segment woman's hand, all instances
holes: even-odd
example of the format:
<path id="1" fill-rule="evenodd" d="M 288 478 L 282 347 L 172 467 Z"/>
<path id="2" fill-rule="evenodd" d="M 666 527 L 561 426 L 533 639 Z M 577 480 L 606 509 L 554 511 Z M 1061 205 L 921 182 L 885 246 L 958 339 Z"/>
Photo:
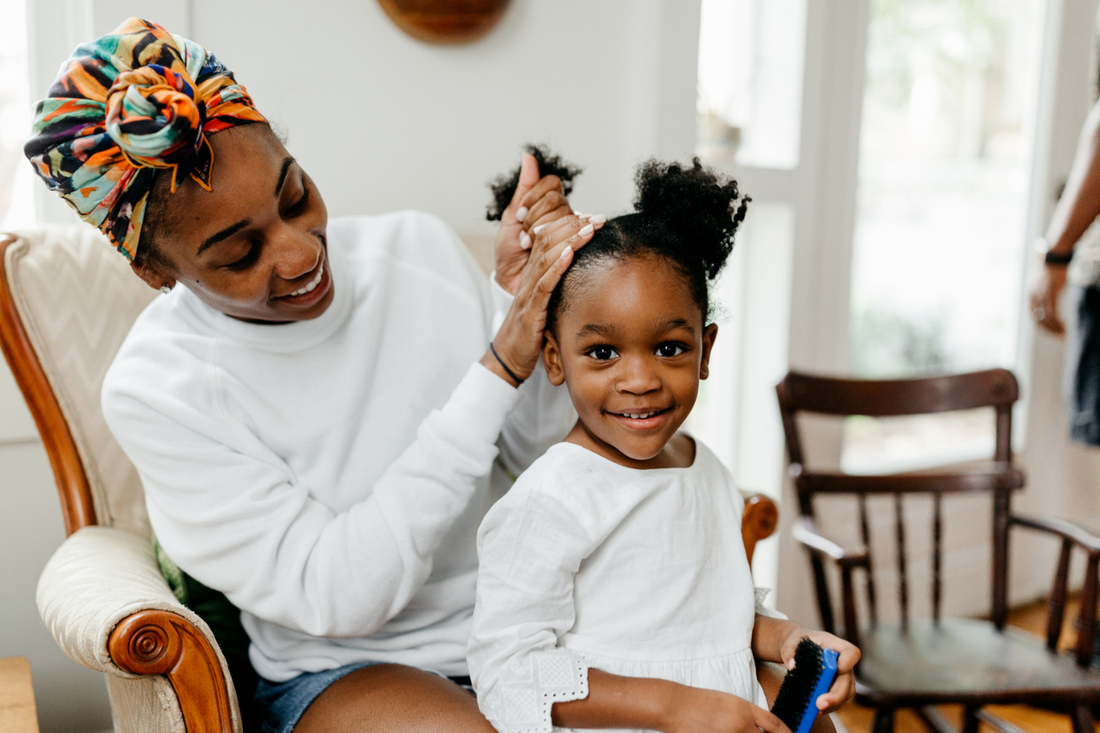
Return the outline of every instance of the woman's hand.
<path id="1" fill-rule="evenodd" d="M 565 197 L 562 183 L 557 176 L 551 175 L 539 178 L 538 163 L 534 157 L 527 153 L 523 155 L 519 182 L 512 200 L 503 213 L 495 244 L 497 282 L 509 293 L 516 294 L 525 268 L 532 258 L 533 228 L 551 222 L 573 213 Z"/>
<path id="2" fill-rule="evenodd" d="M 861 657 L 861 651 L 849 642 L 823 631 L 810 631 L 803 628 L 797 628 L 788 635 L 780 649 L 780 656 L 785 667 L 791 671 L 795 666 L 795 652 L 798 644 L 803 638 L 807 638 L 822 648 L 835 650 L 839 653 L 837 664 L 838 670 L 837 675 L 828 692 L 818 697 L 816 705 L 821 713 L 831 713 L 854 696 L 854 669 Z"/>
<path id="3" fill-rule="evenodd" d="M 533 227 L 534 237 L 528 260 L 520 275 L 514 301 L 493 341 L 496 353 L 516 378 L 523 381 L 532 373 L 541 355 L 549 300 L 561 277 L 572 262 L 573 253 L 590 241 L 596 229 L 602 227 L 605 220 L 603 216 L 581 217 L 569 214 Z M 501 365 L 491 351 L 487 351 L 480 362 L 507 381 L 518 386 L 516 382 Z"/>
<path id="4" fill-rule="evenodd" d="M 1044 265 L 1038 278 L 1032 288 L 1030 294 L 1030 302 L 1032 315 L 1038 325 L 1042 328 L 1053 334 L 1061 336 L 1065 331 L 1065 327 L 1058 313 L 1058 303 L 1060 295 L 1065 286 L 1067 277 L 1067 268 L 1063 266 L 1052 266 Z"/>
<path id="5" fill-rule="evenodd" d="M 756 733 L 761 730 L 771 733 L 790 733 L 788 727 L 772 713 L 737 696 L 717 691 L 683 686 L 678 686 L 671 701 L 671 711 L 668 724 L 660 729 L 668 733 Z"/>

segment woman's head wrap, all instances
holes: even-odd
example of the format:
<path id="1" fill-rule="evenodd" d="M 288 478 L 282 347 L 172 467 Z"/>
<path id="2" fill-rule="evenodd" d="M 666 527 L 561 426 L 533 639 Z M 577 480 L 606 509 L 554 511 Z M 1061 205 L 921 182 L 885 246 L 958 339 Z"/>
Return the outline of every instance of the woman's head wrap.
<path id="1" fill-rule="evenodd" d="M 101 230 L 122 253 L 132 260 L 136 256 L 145 210 L 156 169 L 172 169 L 172 192 L 183 175 L 188 175 L 209 191 L 213 158 L 208 136 L 237 124 L 266 121 L 230 71 L 203 48 L 148 21 L 131 17 L 112 33 L 79 47 L 64 64 L 46 99 L 37 105 L 32 138 L 25 144 L 25 153 L 39 176 L 89 223 Z"/>

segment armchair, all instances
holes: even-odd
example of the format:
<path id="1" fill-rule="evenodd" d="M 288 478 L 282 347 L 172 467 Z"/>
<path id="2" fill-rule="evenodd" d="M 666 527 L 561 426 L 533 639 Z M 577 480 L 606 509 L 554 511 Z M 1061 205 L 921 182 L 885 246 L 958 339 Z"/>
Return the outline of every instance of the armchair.
<path id="1" fill-rule="evenodd" d="M 1074 733 L 1095 733 L 1091 708 L 1100 701 L 1100 672 L 1091 666 L 1096 628 L 1100 538 L 1062 520 L 1022 516 L 1011 511 L 1012 493 L 1024 486 L 1024 475 L 1013 463 L 1011 444 L 1011 410 L 1018 397 L 1018 384 L 1010 371 L 997 369 L 966 374 L 911 380 L 861 380 L 833 378 L 790 372 L 777 387 L 792 477 L 801 510 L 792 532 L 809 556 L 823 627 L 860 646 L 864 655 L 856 671 L 856 702 L 875 709 L 874 733 L 891 733 L 897 708 L 913 708 L 933 732 L 948 733 L 953 729 L 932 705 L 960 702 L 964 707 L 964 733 L 977 733 L 980 720 L 1005 733 L 1020 731 L 982 708 L 986 705 L 1012 703 L 1051 706 L 1070 714 Z M 995 448 L 991 462 L 882 475 L 816 471 L 807 467 L 797 417 L 800 413 L 881 417 L 922 414 L 989 407 L 996 413 Z M 992 500 L 992 607 L 989 620 L 941 617 L 944 497 L 983 492 Z M 1005 627 L 1008 613 L 1008 547 L 1012 527 L 1044 532 L 1060 542 L 1061 551 L 1048 604 L 1048 622 L 1045 642 Z M 913 619 L 910 613 L 910 591 L 904 498 L 919 495 L 932 500 L 931 620 Z M 899 623 L 880 622 L 874 569 L 883 570 L 873 559 L 867 497 L 892 496 L 895 571 L 897 580 Z M 825 534 L 816 522 L 815 505 L 822 496 L 854 497 L 860 538 L 859 546 L 845 547 Z M 1086 573 L 1081 597 L 1074 658 L 1057 653 L 1065 610 L 1071 553 L 1077 548 L 1086 555 Z M 837 629 L 826 564 L 835 565 L 840 577 L 843 625 Z M 864 603 L 857 606 L 855 576 L 861 575 Z M 863 608 L 869 618 L 861 625 L 857 612 Z"/>

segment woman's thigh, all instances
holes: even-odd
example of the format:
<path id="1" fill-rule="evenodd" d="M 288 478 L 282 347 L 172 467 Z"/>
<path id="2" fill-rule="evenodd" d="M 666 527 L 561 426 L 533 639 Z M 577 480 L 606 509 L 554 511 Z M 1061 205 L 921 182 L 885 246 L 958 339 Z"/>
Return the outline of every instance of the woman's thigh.
<path id="1" fill-rule="evenodd" d="M 386 733 L 391 732 L 412 733 L 444 731 L 459 733 L 493 733 L 493 729 L 481 714 L 472 695 L 448 680 L 424 671 L 400 665 L 382 664 L 367 667 L 351 672 L 328 687 L 307 709 L 294 729 L 294 733 Z"/>
<path id="2" fill-rule="evenodd" d="M 782 665 L 757 661 L 757 676 L 770 707 L 774 702 L 780 686 L 787 672 Z M 811 728 L 810 733 L 836 733 L 836 729 L 831 720 L 830 716 L 818 716 Z"/>

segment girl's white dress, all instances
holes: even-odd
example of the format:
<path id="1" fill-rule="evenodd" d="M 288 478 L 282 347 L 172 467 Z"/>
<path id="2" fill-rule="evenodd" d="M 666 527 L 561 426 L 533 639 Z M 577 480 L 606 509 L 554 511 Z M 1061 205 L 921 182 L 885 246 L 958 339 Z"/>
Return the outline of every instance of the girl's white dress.
<path id="1" fill-rule="evenodd" d="M 666 679 L 688 685 L 728 692 L 767 707 L 756 677 L 750 639 L 758 604 L 740 531 L 744 502 L 727 469 L 699 442 L 691 467 L 643 470 L 624 467 L 574 444 L 558 443 L 521 475 L 513 488 L 487 514 L 478 533 L 479 577 L 468 661 L 482 712 L 501 733 L 554 731 L 550 716 L 551 704 L 586 697 L 588 667 L 620 675 Z"/>

